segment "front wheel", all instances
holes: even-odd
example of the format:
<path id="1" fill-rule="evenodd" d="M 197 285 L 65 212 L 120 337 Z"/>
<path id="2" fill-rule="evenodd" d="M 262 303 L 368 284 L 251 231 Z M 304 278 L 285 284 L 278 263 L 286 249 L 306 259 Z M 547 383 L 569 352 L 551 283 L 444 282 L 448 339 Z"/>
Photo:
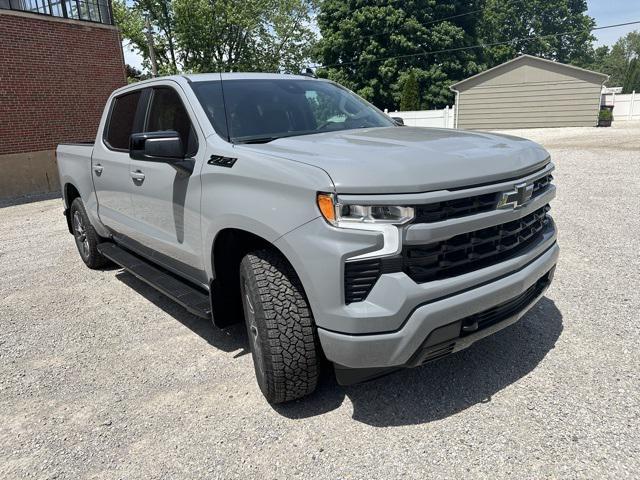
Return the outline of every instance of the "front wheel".
<path id="1" fill-rule="evenodd" d="M 76 245 L 79 253 L 83 261 L 89 268 L 96 269 L 104 266 L 110 263 L 108 259 L 98 252 L 97 247 L 101 240 L 99 236 L 91 224 L 81 199 L 77 197 L 71 204 L 69 212 L 72 229 Z"/>
<path id="2" fill-rule="evenodd" d="M 280 403 L 300 398 L 314 391 L 317 384 L 320 367 L 320 356 L 313 317 L 299 279 L 291 266 L 281 254 L 272 250 L 265 249 L 248 253 L 243 259 L 240 266 L 240 285 L 246 325 L 258 384 L 266 399 L 271 403 Z"/>

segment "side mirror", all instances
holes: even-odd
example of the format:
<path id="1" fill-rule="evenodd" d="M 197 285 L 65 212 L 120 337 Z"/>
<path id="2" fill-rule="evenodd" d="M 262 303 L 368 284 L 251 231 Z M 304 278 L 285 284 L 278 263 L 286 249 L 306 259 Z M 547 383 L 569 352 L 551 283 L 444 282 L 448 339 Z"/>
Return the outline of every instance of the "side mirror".
<path id="1" fill-rule="evenodd" d="M 172 162 L 184 160 L 186 153 L 181 139 L 177 131 L 161 131 L 132 134 L 130 138 L 130 157 L 133 159 L 160 162 Z"/>
<path id="2" fill-rule="evenodd" d="M 391 117 L 395 122 L 396 124 L 400 126 L 405 126 L 404 121 L 402 117 Z"/>

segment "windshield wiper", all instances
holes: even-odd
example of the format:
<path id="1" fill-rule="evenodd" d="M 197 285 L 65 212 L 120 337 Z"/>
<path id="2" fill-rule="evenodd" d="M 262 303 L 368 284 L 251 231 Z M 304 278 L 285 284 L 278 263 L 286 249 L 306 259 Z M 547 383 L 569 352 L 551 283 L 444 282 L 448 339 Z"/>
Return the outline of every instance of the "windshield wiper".
<path id="1" fill-rule="evenodd" d="M 280 135 L 266 136 L 249 136 L 231 137 L 231 139 L 234 143 L 241 144 L 249 144 L 268 143 L 277 139 L 308 135 L 322 133 L 314 130 L 300 130 L 302 131 L 288 132 L 284 133 Z"/>
<path id="2" fill-rule="evenodd" d="M 268 143 L 282 137 L 272 136 L 267 136 L 265 137 L 256 137 L 242 138 L 242 137 L 235 139 L 235 143 L 242 144 L 259 144 Z"/>

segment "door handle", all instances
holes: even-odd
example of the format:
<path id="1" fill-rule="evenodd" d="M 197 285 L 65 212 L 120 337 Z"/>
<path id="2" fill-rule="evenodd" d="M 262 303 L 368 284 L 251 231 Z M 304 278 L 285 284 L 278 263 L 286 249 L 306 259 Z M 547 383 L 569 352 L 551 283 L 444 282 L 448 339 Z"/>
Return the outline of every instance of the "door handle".
<path id="1" fill-rule="evenodd" d="M 145 177 L 145 174 L 139 170 L 134 172 L 135 171 L 130 172 L 131 178 L 135 181 L 140 182 L 144 181 Z"/>
<path id="2" fill-rule="evenodd" d="M 96 175 L 99 176 L 102 174 L 103 170 L 103 166 L 99 164 L 96 164 L 93 168 Z"/>

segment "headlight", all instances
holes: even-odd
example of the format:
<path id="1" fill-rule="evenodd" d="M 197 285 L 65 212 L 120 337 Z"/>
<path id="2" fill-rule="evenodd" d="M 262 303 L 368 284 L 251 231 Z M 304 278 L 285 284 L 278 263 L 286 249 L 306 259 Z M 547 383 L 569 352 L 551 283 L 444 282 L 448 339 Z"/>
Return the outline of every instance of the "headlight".
<path id="1" fill-rule="evenodd" d="M 340 211 L 338 221 L 347 222 L 372 223 L 388 223 L 398 225 L 403 224 L 414 218 L 414 209 L 410 207 L 388 206 L 371 206 L 349 205 L 339 205 Z"/>
<path id="2" fill-rule="evenodd" d="M 414 209 L 410 207 L 394 206 L 344 205 L 336 202 L 334 195 L 330 194 L 320 193 L 317 197 L 317 201 L 319 209 L 326 221 L 337 227 L 352 228 L 357 228 L 353 224 L 382 224 L 401 225 L 408 222 L 414 218 Z"/>
<path id="3" fill-rule="evenodd" d="M 401 242 L 399 226 L 413 220 L 415 213 L 412 207 L 394 206 L 344 205 L 337 202 L 333 194 L 319 193 L 317 197 L 317 204 L 322 215 L 328 223 L 336 227 L 372 231 L 377 231 L 383 234 L 384 245 L 381 249 L 351 257 L 348 260 L 385 256 L 398 254 L 401 248 Z"/>

